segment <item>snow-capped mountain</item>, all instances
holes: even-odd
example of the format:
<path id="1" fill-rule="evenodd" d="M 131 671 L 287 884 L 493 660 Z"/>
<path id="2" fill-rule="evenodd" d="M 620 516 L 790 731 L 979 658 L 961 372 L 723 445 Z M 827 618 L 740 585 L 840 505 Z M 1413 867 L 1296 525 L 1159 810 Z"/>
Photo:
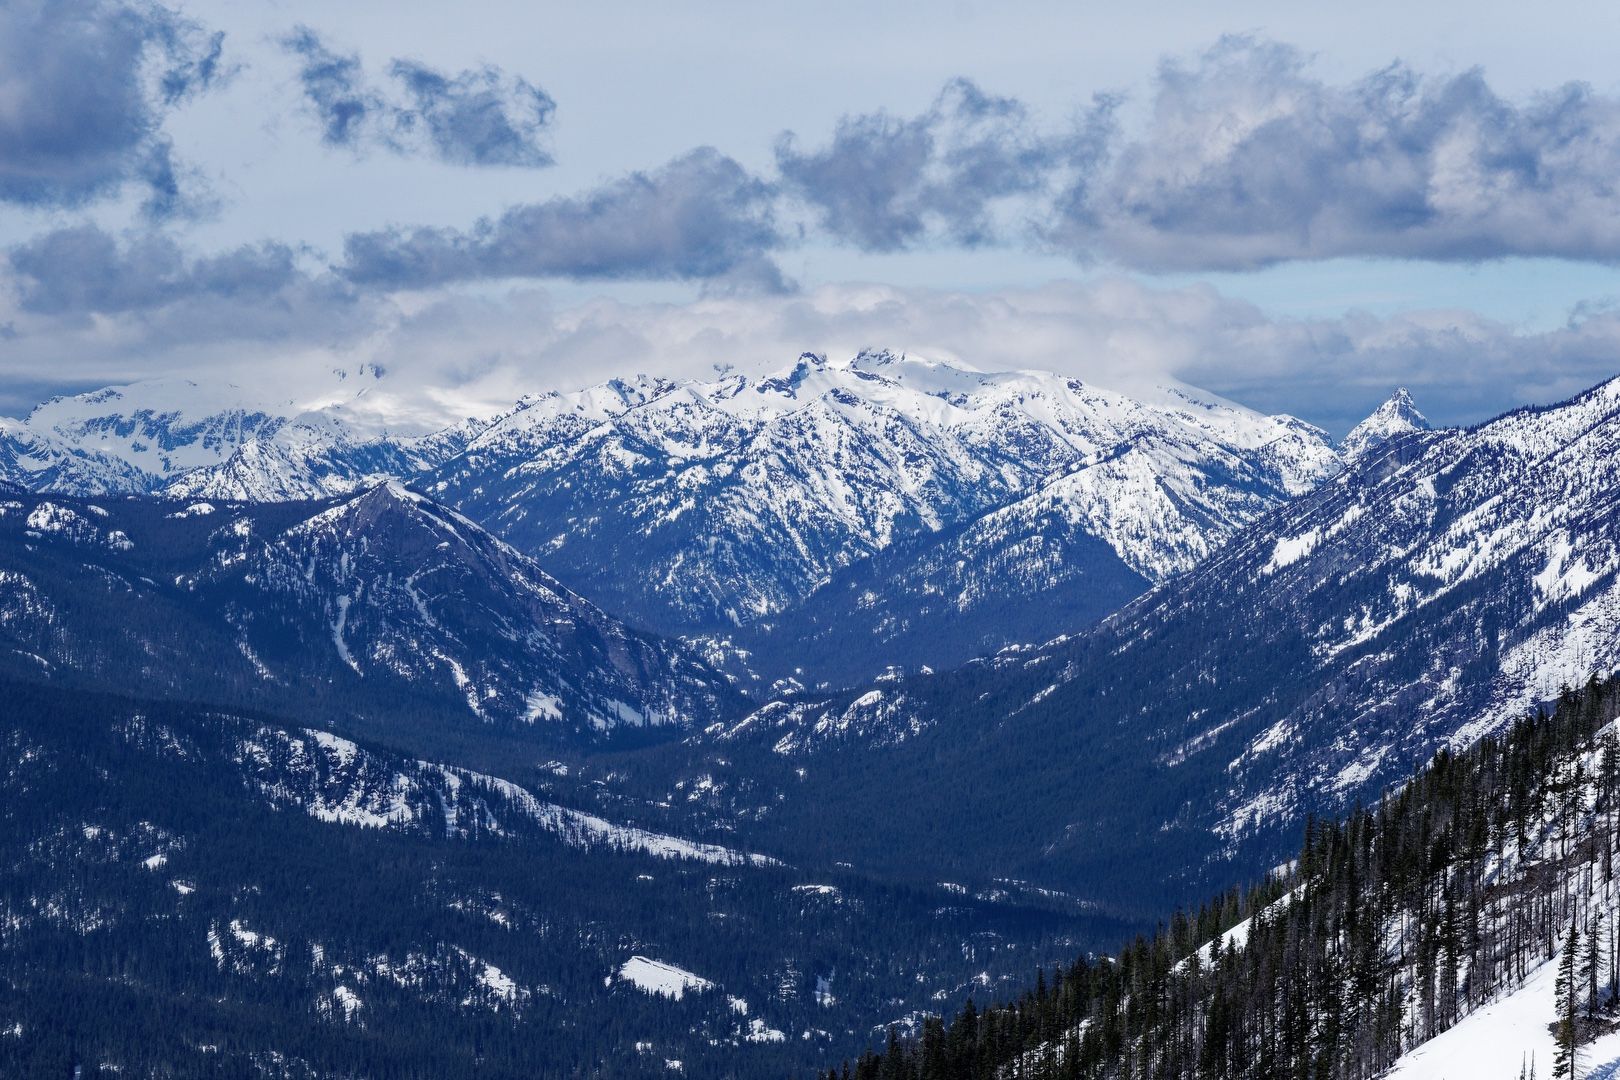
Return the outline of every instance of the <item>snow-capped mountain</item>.
<path id="1" fill-rule="evenodd" d="M 23 490 L 111 493 L 145 491 L 151 486 L 154 479 L 132 464 L 102 451 L 75 447 L 49 435 L 32 430 L 24 422 L 0 417 L 0 483 Z"/>
<path id="2" fill-rule="evenodd" d="M 787 612 L 840 572 L 906 539 L 948 532 L 1069 476 L 1082 504 L 1068 511 L 1135 573 L 1154 581 L 1189 567 L 1240 524 L 1338 470 L 1339 459 L 1322 434 L 1288 417 L 1267 417 L 1177 388 L 1136 399 L 1044 372 L 980 372 L 964 366 L 866 352 L 843 364 L 808 354 L 776 376 L 674 385 L 648 380 L 537 399 L 491 425 L 435 473 L 428 489 L 523 549 L 539 554 L 564 580 L 605 605 L 665 630 L 722 631 Z"/>
<path id="3" fill-rule="evenodd" d="M 381 715 L 399 701 L 478 721 L 568 731 L 702 723 L 736 708 L 730 688 L 676 645 L 637 634 L 559 585 L 529 560 L 470 521 L 389 481 L 334 502 L 259 505 L 117 499 L 94 502 L 35 496 L 0 502 L 0 648 L 7 668 L 72 684 L 128 686 L 225 703 L 347 703 L 360 712 Z"/>
<path id="4" fill-rule="evenodd" d="M 1404 775 L 1438 746 L 1466 744 L 1570 686 L 1620 667 L 1620 385 L 1619 379 L 1562 404 L 1511 413 L 1473 429 L 1414 433 L 1393 440 L 1317 490 L 1260 518 L 1195 569 L 1156 588 L 1089 632 L 936 675 L 885 681 L 868 689 L 773 702 L 736 727 L 712 732 L 722 750 L 690 767 L 723 787 L 739 775 L 714 761 L 742 759 L 758 775 L 761 755 L 776 755 L 843 791 L 860 791 L 880 767 L 885 796 L 815 802 L 822 828 L 840 832 L 863 814 L 885 813 L 896 834 L 960 836 L 960 858 L 1072 886 L 1131 880 L 1145 871 L 1130 860 L 1184 861 L 1184 873 L 1206 873 L 1216 854 L 1269 862 L 1306 811 L 1337 807 Z M 997 827 L 961 791 L 1020 793 L 1018 813 Z M 772 815 L 784 832 L 796 829 L 795 787 L 789 780 Z M 883 746 L 881 767 L 864 760 Z"/>
<path id="5" fill-rule="evenodd" d="M 1295 685 L 1273 695 L 1282 709 L 1264 708 L 1210 742 L 1235 749 L 1247 730 L 1253 737 L 1230 761 L 1236 798 L 1226 824 L 1233 831 L 1278 808 L 1352 791 L 1403 768 L 1437 742 L 1466 743 L 1594 673 L 1608 675 L 1620 662 L 1620 379 L 1557 406 L 1519 410 L 1472 429 L 1400 437 L 1306 499 L 1283 508 L 1194 573 L 1184 589 L 1166 590 L 1121 618 L 1113 633 L 1124 636 L 1148 621 L 1194 621 L 1266 612 L 1250 639 L 1300 656 Z"/>
<path id="6" fill-rule="evenodd" d="M 347 494 L 389 479 L 411 480 L 461 452 L 484 423 L 475 419 L 423 436 L 368 435 L 346 420 L 341 406 L 296 415 L 262 436 L 245 441 L 219 462 L 176 476 L 160 490 L 168 498 L 263 502 L 316 499 Z"/>
<path id="7" fill-rule="evenodd" d="M 1381 448 L 1391 440 L 1416 432 L 1430 430 L 1431 426 L 1425 416 L 1417 409 L 1409 392 L 1404 388 L 1399 388 L 1395 393 L 1349 433 L 1341 443 L 1341 453 L 1347 462 L 1354 462 Z"/>
<path id="8" fill-rule="evenodd" d="M 904 667 L 951 664 L 980 651 L 1083 625 L 1155 582 L 1190 568 L 1250 519 L 1337 471 L 1340 460 L 1324 434 L 1287 416 L 1266 417 L 1183 387 L 1162 388 L 1134 398 L 1041 371 L 990 372 L 868 351 L 842 363 L 807 354 L 777 374 L 680 383 L 644 377 L 526 398 L 494 421 L 470 420 L 432 434 L 403 437 L 368 422 L 354 393 L 301 413 L 290 402 L 250 409 L 244 392 L 179 384 L 140 384 L 52 402 L 0 434 L 0 467 L 23 487 L 83 495 L 154 490 L 185 500 L 267 502 L 339 496 L 393 477 L 422 487 L 544 563 L 571 587 L 620 615 L 668 634 L 708 634 L 711 655 L 737 669 L 779 677 L 790 670 L 776 658 L 834 626 L 860 628 L 839 647 L 860 659 L 846 666 L 830 662 L 809 681 L 850 682 L 875 674 L 866 641 Z M 1062 591 L 1034 623 L 1022 618 L 1034 588 Z M 938 632 L 975 618 L 978 633 Z M 893 598 L 879 609 L 864 600 L 870 595 Z M 793 610 L 814 596 L 803 623 Z"/>
<path id="9" fill-rule="evenodd" d="M 204 385 L 190 380 L 152 380 L 59 398 L 40 404 L 22 421 L 0 419 L 0 477 L 32 490 L 91 495 L 154 490 L 172 477 L 225 460 L 243 443 L 273 434 L 285 422 L 286 406 L 267 405 L 234 385 Z"/>
<path id="10" fill-rule="evenodd" d="M 790 681 L 809 655 L 819 676 L 849 683 L 868 681 L 886 668 L 945 668 L 1020 642 L 1037 642 L 1080 630 L 1119 608 L 1156 582 L 1198 565 L 1237 531 L 1335 466 L 1320 450 L 1319 433 L 1305 425 L 1283 423 L 1277 441 L 1255 449 L 1207 438 L 1204 433 L 1148 425 L 1108 452 L 1040 484 L 1029 494 L 962 524 L 904 540 L 836 575 L 784 619 L 742 630 L 731 637 L 747 651 L 748 669 Z"/>
<path id="11" fill-rule="evenodd" d="M 403 436 L 382 420 L 368 397 L 382 377 L 380 370 L 364 364 L 358 377 L 338 369 L 327 384 L 307 386 L 301 399 L 277 391 L 175 379 L 148 380 L 46 401 L 21 420 L 0 418 L 0 478 L 30 490 L 93 497 L 106 494 L 167 491 L 172 497 L 274 501 L 316 498 L 351 492 L 387 477 L 410 477 L 458 453 L 483 424 L 473 419 L 430 433 Z"/>

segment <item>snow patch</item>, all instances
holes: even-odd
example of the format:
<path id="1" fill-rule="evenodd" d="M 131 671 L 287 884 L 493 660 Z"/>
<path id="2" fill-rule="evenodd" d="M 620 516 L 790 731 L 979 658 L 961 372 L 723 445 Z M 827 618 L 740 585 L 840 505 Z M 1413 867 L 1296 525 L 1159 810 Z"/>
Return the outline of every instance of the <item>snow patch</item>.
<path id="1" fill-rule="evenodd" d="M 1262 574 L 1271 574 L 1292 565 L 1311 554 L 1320 542 L 1322 531 L 1318 528 L 1314 528 L 1297 537 L 1279 539 L 1270 558 L 1261 569 Z"/>
<path id="2" fill-rule="evenodd" d="M 701 993 L 713 989 L 714 983 L 693 973 L 667 963 L 636 955 L 625 962 L 618 971 L 618 978 L 633 985 L 649 995 L 681 1000 L 687 992 Z"/>

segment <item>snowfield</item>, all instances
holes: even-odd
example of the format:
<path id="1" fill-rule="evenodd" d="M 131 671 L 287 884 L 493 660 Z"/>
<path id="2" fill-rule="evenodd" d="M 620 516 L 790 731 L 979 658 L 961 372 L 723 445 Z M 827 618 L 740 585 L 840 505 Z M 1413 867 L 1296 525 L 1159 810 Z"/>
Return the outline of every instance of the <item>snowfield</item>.
<path id="1" fill-rule="evenodd" d="M 629 958 L 619 969 L 618 978 L 651 995 L 668 997 L 674 1000 L 681 1000 L 687 992 L 701 993 L 713 988 L 714 983 L 693 973 L 667 963 L 637 955 Z"/>
<path id="2" fill-rule="evenodd" d="M 1479 1009 L 1442 1034 L 1405 1054 L 1387 1075 L 1390 1080 L 1517 1080 L 1522 1063 L 1534 1062 L 1537 1077 L 1550 1078 L 1556 1049 L 1549 1027 L 1555 1017 L 1555 989 L 1558 956 L 1540 965 L 1517 989 L 1493 1003 Z M 1620 1031 L 1590 1042 L 1581 1052 L 1581 1076 L 1586 1080 L 1612 1080 L 1620 1075 Z"/>

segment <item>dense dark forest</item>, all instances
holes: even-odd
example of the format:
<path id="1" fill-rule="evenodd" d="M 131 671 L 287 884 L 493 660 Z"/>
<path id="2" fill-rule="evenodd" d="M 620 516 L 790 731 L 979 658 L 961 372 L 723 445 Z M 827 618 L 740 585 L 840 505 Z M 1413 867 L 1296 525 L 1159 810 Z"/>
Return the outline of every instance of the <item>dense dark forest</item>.
<path id="1" fill-rule="evenodd" d="M 966 1080 L 997 1077 L 1024 1080 L 1215 1080 L 1219 1078 L 1357 1080 L 1378 1076 L 1405 1051 L 1443 1031 L 1565 947 L 1557 1034 L 1562 1046 L 1553 1074 L 1569 1075 L 1570 1050 L 1603 1027 L 1616 1004 L 1620 969 L 1613 901 L 1616 847 L 1620 839 L 1620 742 L 1610 724 L 1620 712 L 1620 680 L 1594 681 L 1461 752 L 1441 751 L 1403 787 L 1337 821 L 1309 821 L 1297 861 L 1245 892 L 1232 891 L 1138 939 L 1114 957 L 1080 959 L 1065 969 L 1037 974 L 1034 989 L 1012 1003 L 980 1009 L 971 1001 L 949 1022 L 932 1018 L 911 1038 L 890 1034 L 888 1046 L 826 1075 L 838 1080 Z M 1504 1063 L 1503 1080 L 1519 1063 Z"/>
<path id="2" fill-rule="evenodd" d="M 658 1077 L 678 1071 L 689 1078 L 804 1075 L 863 1046 L 871 1019 L 921 1011 L 939 986 L 958 1001 L 981 971 L 995 981 L 1128 932 L 1126 922 L 877 883 L 853 873 L 656 857 L 604 843 L 585 848 L 523 814 L 529 794 L 463 782 L 435 788 L 437 768 L 373 745 L 340 744 L 336 755 L 307 756 L 316 736 L 265 716 L 0 681 L 0 1077 L 251 1077 Z M 689 967 L 714 985 L 676 1000 L 647 994 L 614 973 L 633 954 Z M 319 819 L 392 792 L 396 819 L 385 829 Z"/>

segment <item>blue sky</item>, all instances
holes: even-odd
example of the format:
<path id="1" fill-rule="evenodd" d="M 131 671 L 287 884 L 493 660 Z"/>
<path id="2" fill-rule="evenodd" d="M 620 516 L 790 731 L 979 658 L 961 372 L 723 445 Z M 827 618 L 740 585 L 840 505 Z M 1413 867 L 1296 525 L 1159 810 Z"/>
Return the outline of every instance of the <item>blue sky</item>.
<path id="1" fill-rule="evenodd" d="M 1139 4 L 591 4 L 196 3 L 172 8 L 107 0 L 0 3 L 0 413 L 17 413 L 45 394 L 152 375 L 307 383 L 315 396 L 332 369 L 382 364 L 402 424 L 494 408 L 520 394 L 644 369 L 695 376 L 718 364 L 775 367 L 805 349 L 834 352 L 870 346 L 954 356 L 984 366 L 1050 366 L 1118 386 L 1177 377 L 1268 411 L 1289 411 L 1340 432 L 1400 383 L 1440 422 L 1465 422 L 1619 374 L 1620 82 L 1611 73 L 1620 12 L 1599 4 Z"/>

